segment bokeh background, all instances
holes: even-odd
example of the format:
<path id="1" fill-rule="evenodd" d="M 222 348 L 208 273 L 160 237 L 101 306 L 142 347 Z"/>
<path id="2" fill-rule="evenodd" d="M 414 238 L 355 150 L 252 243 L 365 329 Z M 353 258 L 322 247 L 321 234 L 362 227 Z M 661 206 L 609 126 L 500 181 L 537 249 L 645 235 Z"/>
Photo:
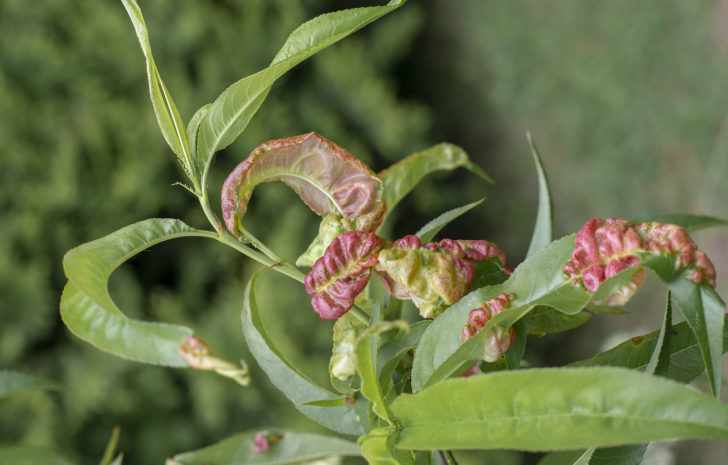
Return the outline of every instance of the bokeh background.
<path id="1" fill-rule="evenodd" d="M 535 175 L 525 134 L 532 131 L 552 184 L 557 237 L 575 231 L 586 219 L 598 216 L 640 218 L 662 213 L 683 212 L 728 217 L 728 1 L 553 1 L 411 0 L 405 7 L 299 66 L 279 81 L 243 136 L 216 158 L 210 188 L 218 192 L 225 175 L 257 145 L 266 140 L 315 131 L 339 143 L 378 171 L 406 155 L 441 141 L 457 143 L 497 181 L 489 186 L 465 170 L 432 175 L 399 206 L 390 228 L 394 237 L 413 232 L 435 215 L 485 196 L 487 202 L 443 231 L 449 237 L 489 239 L 501 245 L 513 267 L 525 256 L 538 200 Z M 146 366 L 117 359 L 73 338 L 60 322 L 57 305 L 64 282 L 61 261 L 65 250 L 147 217 L 176 217 L 201 228 L 207 223 L 191 195 L 173 183 L 184 176 L 158 131 L 149 99 L 142 55 L 122 3 L 111 0 L 1 0 L 0 15 L 0 367 L 52 377 L 67 386 L 63 392 L 31 392 L 0 400 L 0 444 L 25 444 L 53 448 L 77 463 L 97 463 L 114 425 L 122 426 L 120 447 L 128 464 L 158 464 L 173 454 L 210 444 L 235 432 L 270 424 L 316 432 L 318 427 L 293 409 L 265 378 L 247 352 L 238 323 L 242 291 L 255 264 L 216 243 L 191 238 L 162 244 L 122 266 L 112 277 L 111 293 L 130 316 L 191 325 L 223 357 L 250 361 L 253 385 L 244 389 L 213 374 Z M 320 13 L 374 2 L 325 0 L 140 0 L 159 69 L 185 120 L 236 79 L 265 67 L 287 35 L 300 23 Z M 285 353 L 315 379 L 325 383 L 332 324 L 316 319 L 301 288 L 272 273 L 258 281 L 259 302 Z M 658 328 L 665 290 L 651 280 L 624 316 L 597 316 L 579 330 L 531 341 L 526 358 L 534 365 L 560 364 L 586 357 L 625 338 Z M 285 257 L 294 260 L 316 234 L 318 219 L 283 185 L 270 184 L 257 188 L 249 216 L 252 230 Z M 719 463 L 728 453 L 722 443 L 686 442 L 652 450 L 656 463 Z M 728 243 L 725 228 L 694 234 L 718 268 L 719 293 L 728 296 Z M 490 463 L 527 464 L 538 457 L 507 452 L 489 456 Z M 462 454 L 462 463 L 484 463 L 489 457 Z"/>

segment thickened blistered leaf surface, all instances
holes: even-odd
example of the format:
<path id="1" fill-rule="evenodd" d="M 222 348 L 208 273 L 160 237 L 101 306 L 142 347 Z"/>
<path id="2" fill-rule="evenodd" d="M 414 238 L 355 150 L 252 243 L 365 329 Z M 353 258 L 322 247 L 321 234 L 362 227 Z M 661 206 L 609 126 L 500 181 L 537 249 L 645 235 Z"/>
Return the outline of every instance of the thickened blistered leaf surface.
<path id="1" fill-rule="evenodd" d="M 368 233 L 360 231 L 352 231 L 340 235 L 329 245 L 323 257 L 319 258 L 305 278 L 306 291 L 312 297 L 311 304 L 322 319 L 335 319 L 346 313 L 352 306 L 356 296 L 363 291 L 369 281 L 371 269 L 377 262 L 377 254 L 382 246 L 382 240 L 373 233 Z"/>
<path id="2" fill-rule="evenodd" d="M 261 182 L 279 180 L 289 185 L 313 211 L 320 215 L 334 214 L 351 222 L 354 230 L 373 231 L 381 222 L 386 208 L 382 199 L 382 182 L 366 165 L 341 147 L 315 133 L 270 141 L 260 145 L 242 162 L 235 168 L 225 181 L 222 192 L 222 211 L 226 227 L 238 238 L 242 235 L 242 218 L 253 190 Z"/>

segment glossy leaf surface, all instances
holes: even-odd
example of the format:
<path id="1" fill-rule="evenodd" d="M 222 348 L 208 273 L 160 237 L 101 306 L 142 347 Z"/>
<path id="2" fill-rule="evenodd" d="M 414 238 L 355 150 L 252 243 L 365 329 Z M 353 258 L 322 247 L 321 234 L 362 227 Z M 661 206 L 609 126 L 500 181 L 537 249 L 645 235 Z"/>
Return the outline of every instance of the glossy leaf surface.
<path id="1" fill-rule="evenodd" d="M 207 115 L 200 126 L 198 138 L 197 157 L 200 170 L 205 178 L 214 153 L 230 144 L 244 129 L 262 104 L 274 82 L 289 70 L 304 60 L 402 5 L 405 0 L 393 0 L 386 6 L 360 8 L 340 11 L 319 16 L 298 27 L 289 37 L 274 59 L 270 66 L 231 85 L 211 104 Z"/>
<path id="2" fill-rule="evenodd" d="M 396 447 L 420 449 L 507 448 L 533 451 L 620 445 L 677 438 L 728 439 L 728 405 L 706 395 L 668 380 L 629 370 L 611 368 L 510 370 L 474 377 L 447 380 L 417 394 L 400 396 L 390 407 L 402 426 Z"/>
<path id="3" fill-rule="evenodd" d="M 265 142 L 256 148 L 249 157 L 239 164 L 227 178 L 222 188 L 222 212 L 225 223 L 229 231 L 239 238 L 244 237 L 242 219 L 255 186 L 266 181 L 279 180 L 289 185 L 314 212 L 322 216 L 334 214 L 349 221 L 352 225 L 349 230 L 373 231 L 381 222 L 386 208 L 382 200 L 382 182 L 366 165 L 340 146 L 314 133 Z"/>
<path id="4" fill-rule="evenodd" d="M 123 3 L 132 22 L 138 39 L 146 60 L 147 72 L 150 95 L 155 115 L 164 138 L 178 157 L 187 174 L 193 182 L 195 186 L 199 188 L 199 182 L 197 168 L 191 149 L 184 123 L 171 96 L 162 80 L 153 58 L 147 30 L 141 11 L 135 0 L 122 0 Z"/>
<path id="5" fill-rule="evenodd" d="M 295 432 L 279 429 L 264 429 L 237 434 L 210 446 L 194 451 L 178 454 L 173 458 L 184 465 L 201 465 L 205 464 L 224 465 L 276 465 L 295 464 L 335 456 L 360 456 L 359 448 L 355 443 L 335 437 L 317 434 Z M 269 450 L 259 453 L 253 452 L 254 440 L 255 436 L 260 434 L 277 437 L 282 436 L 270 445 Z"/>
<path id="6" fill-rule="evenodd" d="M 538 207 L 535 225 L 526 257 L 531 255 L 538 250 L 544 247 L 552 241 L 553 205 L 548 180 L 539 154 L 530 133 L 528 133 L 528 139 L 538 176 L 539 196 Z"/>
<path id="7" fill-rule="evenodd" d="M 481 199 L 477 201 L 448 211 L 440 215 L 426 224 L 414 234 L 424 243 L 431 241 L 436 236 L 439 231 L 455 219 L 481 204 L 486 199 Z"/>
<path id="8" fill-rule="evenodd" d="M 148 219 L 125 227 L 104 237 L 72 249 L 65 255 L 63 265 L 68 280 L 61 301 L 61 316 L 67 327 L 78 337 L 105 351 L 120 357 L 146 363 L 182 367 L 188 364 L 178 355 L 178 348 L 184 339 L 192 334 L 192 330 L 183 326 L 128 319 L 115 304 L 108 293 L 108 280 L 112 272 L 125 261 L 151 246 L 170 239 L 193 236 L 210 237 L 210 233 L 195 230 L 181 221 L 172 219 Z"/>
<path id="9" fill-rule="evenodd" d="M 306 404 L 315 401 L 340 399 L 341 395 L 330 391 L 318 385 L 296 369 L 277 349 L 275 344 L 270 338 L 263 326 L 255 299 L 254 287 L 257 274 L 251 278 L 246 288 L 242 313 L 242 325 L 245 338 L 250 351 L 272 382 L 294 405 L 297 409 L 310 418 L 335 431 L 346 434 L 359 435 L 364 433 L 366 419 L 362 419 L 354 407 L 347 404 L 328 407 Z"/>
<path id="10" fill-rule="evenodd" d="M 450 144 L 440 144 L 408 156 L 378 174 L 384 183 L 384 198 L 388 211 L 392 211 L 398 202 L 408 194 L 426 175 L 439 170 L 453 170 L 460 167 L 466 168 L 487 181 L 492 182 L 489 176 L 479 167 L 470 161 L 466 153 L 460 147 Z"/>
<path id="11" fill-rule="evenodd" d="M 15 393 L 33 390 L 53 390 L 62 389 L 62 385 L 54 380 L 10 370 L 0 370 L 0 398 L 6 397 Z"/>

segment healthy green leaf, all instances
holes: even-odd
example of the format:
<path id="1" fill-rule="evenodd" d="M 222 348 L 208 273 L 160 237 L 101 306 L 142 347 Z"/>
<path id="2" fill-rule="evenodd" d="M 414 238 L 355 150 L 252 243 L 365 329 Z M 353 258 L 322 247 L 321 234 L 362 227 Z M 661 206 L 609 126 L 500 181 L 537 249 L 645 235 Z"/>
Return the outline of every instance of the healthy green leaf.
<path id="1" fill-rule="evenodd" d="M 631 220 L 632 223 L 653 222 L 658 222 L 666 224 L 675 224 L 682 227 L 688 232 L 711 227 L 728 225 L 728 221 L 714 217 L 698 215 L 676 214 L 667 214 L 665 215 L 656 215 L 640 220 Z"/>
<path id="2" fill-rule="evenodd" d="M 662 376 L 666 375 L 669 369 L 671 353 L 670 351 L 672 334 L 670 330 L 672 326 L 672 301 L 671 294 L 668 290 L 666 310 L 664 316 L 662 325 L 657 339 L 655 348 L 648 364 L 645 369 L 645 373 L 650 374 L 656 374 Z"/>
<path id="3" fill-rule="evenodd" d="M 302 433 L 278 429 L 265 429 L 236 434 L 213 445 L 194 451 L 178 454 L 173 458 L 178 462 L 184 465 L 201 465 L 205 464 L 224 465 L 274 465 L 297 464 L 333 456 L 360 456 L 359 448 L 355 443 L 335 437 L 318 434 Z M 254 441 L 255 435 L 263 435 L 277 438 L 278 434 L 283 437 L 271 443 L 269 450 L 259 453 L 253 452 Z"/>
<path id="4" fill-rule="evenodd" d="M 184 338 L 192 334 L 192 330 L 184 326 L 142 321 L 127 318 L 111 299 L 108 290 L 108 280 L 113 271 L 131 257 L 153 245 L 168 240 L 183 237 L 216 237 L 211 233 L 197 230 L 176 219 L 149 219 L 125 227 L 104 237 L 77 247 L 67 252 L 63 262 L 65 273 L 69 280 L 65 287 L 61 301 L 61 317 L 68 328 L 78 337 L 101 349 L 120 357 L 146 363 L 180 367 L 184 367 L 188 364 L 178 355 L 178 349 Z"/>
<path id="5" fill-rule="evenodd" d="M 137 37 L 146 60 L 150 96 L 159 126 L 165 139 L 176 155 L 196 189 L 199 191 L 200 183 L 196 163 L 193 157 L 186 129 L 175 104 L 160 76 L 153 58 L 147 30 L 141 11 L 135 0 L 122 0 L 122 1 L 133 24 Z"/>
<path id="6" fill-rule="evenodd" d="M 396 447 L 411 449 L 504 448 L 530 451 L 610 446 L 670 439 L 728 439 L 728 405 L 694 390 L 665 379 L 629 370 L 602 367 L 581 369 L 544 369 L 505 371 L 480 376 L 447 380 L 416 394 L 402 395 L 390 406 L 401 427 Z"/>
<path id="7" fill-rule="evenodd" d="M 330 391 L 316 384 L 292 366 L 276 348 L 263 326 L 255 299 L 254 288 L 257 272 L 250 280 L 246 288 L 242 313 L 242 325 L 245 338 L 250 351 L 272 382 L 294 405 L 297 409 L 310 418 L 335 431 L 346 434 L 359 435 L 365 432 L 366 419 L 362 419 L 354 406 L 346 404 L 338 406 L 326 407 L 308 404 L 313 401 L 340 399 L 341 395 Z M 356 402 L 364 402 L 361 398 Z"/>
<path id="8" fill-rule="evenodd" d="M 275 81 L 289 70 L 309 57 L 401 6 L 405 0 L 393 0 L 386 6 L 359 8 L 335 12 L 322 15 L 302 25 L 291 34 L 272 62 L 270 66 L 231 85 L 213 102 L 199 129 L 197 153 L 198 166 L 205 180 L 214 153 L 228 146 L 244 129 L 262 104 Z"/>
<path id="9" fill-rule="evenodd" d="M 670 350 L 671 355 L 669 368 L 664 376 L 682 383 L 689 383 L 705 370 L 696 337 L 686 322 L 681 323 L 671 327 Z M 570 364 L 571 367 L 606 366 L 623 367 L 638 370 L 644 369 L 648 364 L 655 349 L 659 335 L 659 330 L 645 335 L 635 337 L 589 359 Z M 723 328 L 723 352 L 728 351 L 728 315 Z"/>
<path id="10" fill-rule="evenodd" d="M 54 451 L 44 448 L 29 446 L 0 446 L 0 463 L 4 464 L 21 465 L 72 465 L 74 463 Z"/>
<path id="11" fill-rule="evenodd" d="M 393 338 L 381 346 L 378 351 L 377 358 L 377 372 L 379 375 L 380 383 L 384 391 L 388 391 L 392 375 L 396 366 L 407 352 L 417 347 L 422 336 L 427 327 L 431 324 L 432 320 L 421 320 L 410 325 L 409 331 L 401 331 Z"/>
<path id="12" fill-rule="evenodd" d="M 539 154 L 531 136 L 530 131 L 527 136 L 538 174 L 539 198 L 538 209 L 534 229 L 528 251 L 526 257 L 530 256 L 536 251 L 544 247 L 552 241 L 553 207 L 548 180 Z"/>
<path id="13" fill-rule="evenodd" d="M 118 442 L 120 433 L 120 429 L 117 425 L 113 429 L 111 438 L 108 442 L 101 460 L 100 459 L 99 465 L 110 465 L 114 457 Z"/>
<path id="14" fill-rule="evenodd" d="M 437 234 L 443 228 L 452 221 L 475 207 L 482 203 L 485 199 L 484 198 L 477 201 L 448 211 L 440 215 L 423 226 L 415 235 L 420 238 L 421 242 L 424 243 L 431 241 Z"/>
<path id="15" fill-rule="evenodd" d="M 668 283 L 669 287 L 677 302 L 688 324 L 695 334 L 700 348 L 711 388 L 716 396 L 720 394 L 722 378 L 722 358 L 723 348 L 722 341 L 725 305 L 712 287 L 705 283 L 698 284 L 682 276 L 679 276 Z"/>
<path id="16" fill-rule="evenodd" d="M 460 167 L 464 167 L 487 181 L 492 182 L 491 178 L 479 167 L 470 161 L 463 149 L 451 144 L 439 144 L 423 151 L 408 156 L 378 174 L 384 184 L 384 197 L 388 212 L 392 211 L 398 202 L 410 192 L 426 175 L 439 170 L 453 170 Z"/>
<path id="17" fill-rule="evenodd" d="M 566 331 L 577 327 L 583 324 L 590 319 L 591 314 L 587 312 L 581 312 L 570 316 L 552 308 L 543 306 L 535 309 L 528 314 L 525 319 L 527 327 L 528 334 L 540 336 Z"/>
<path id="18" fill-rule="evenodd" d="M 356 346 L 357 370 L 361 379 L 361 392 L 372 404 L 372 410 L 381 418 L 392 424 L 392 418 L 384 399 L 386 394 L 383 390 L 380 384 L 377 369 L 378 361 L 377 352 L 379 344 L 379 335 L 383 332 L 395 329 L 402 331 L 408 331 L 409 327 L 405 322 L 401 321 L 389 322 L 391 321 L 378 321 L 359 337 Z"/>
<path id="19" fill-rule="evenodd" d="M 358 442 L 361 447 L 361 453 L 369 465 L 414 465 L 414 455 L 412 451 L 407 451 L 395 448 L 395 444 L 397 432 L 394 428 L 378 428 L 371 431 L 366 435 L 359 438 Z"/>
<path id="20" fill-rule="evenodd" d="M 6 397 L 15 393 L 33 390 L 58 390 L 64 387 L 56 381 L 38 376 L 30 375 L 15 371 L 7 370 L 0 370 L 0 398 Z"/>

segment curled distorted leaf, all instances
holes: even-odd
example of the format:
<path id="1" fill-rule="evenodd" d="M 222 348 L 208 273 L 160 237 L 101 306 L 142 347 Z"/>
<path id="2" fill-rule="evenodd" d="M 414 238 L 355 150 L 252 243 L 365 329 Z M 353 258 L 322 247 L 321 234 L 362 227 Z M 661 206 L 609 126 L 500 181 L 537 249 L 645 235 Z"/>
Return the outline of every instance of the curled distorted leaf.
<path id="1" fill-rule="evenodd" d="M 249 385 L 250 379 L 247 366 L 242 359 L 239 367 L 229 362 L 211 355 L 209 347 L 205 341 L 198 337 L 186 337 L 178 350 L 180 356 L 194 369 L 206 371 L 214 371 L 222 376 L 230 378 L 239 384 L 245 386 Z"/>
<path id="2" fill-rule="evenodd" d="M 356 343 L 359 336 L 367 327 L 357 319 L 349 315 L 345 315 L 336 321 L 333 330 L 333 348 L 329 368 L 331 375 L 340 380 L 345 380 L 352 376 L 356 371 L 357 364 L 356 349 Z"/>
<path id="3" fill-rule="evenodd" d="M 665 255 L 674 257 L 674 270 L 679 271 L 691 267 L 693 273 L 687 278 L 699 284 L 705 279 L 711 286 L 715 286 L 715 269 L 705 254 L 700 251 L 684 229 L 676 225 L 653 222 L 636 224 L 617 218 L 602 219 L 596 217 L 586 222 L 574 239 L 576 246 L 569 261 L 564 268 L 564 272 L 574 285 L 581 285 L 590 292 L 595 293 L 603 281 L 626 269 L 640 264 L 639 254 Z M 641 286 L 644 280 L 644 272 L 640 269 L 633 277 L 631 282 L 607 298 L 607 305 L 621 305 L 627 302 Z"/>
<path id="4" fill-rule="evenodd" d="M 319 227 L 319 233 L 309 246 L 305 253 L 300 256 L 296 261 L 296 266 L 312 266 L 318 258 L 322 257 L 326 249 L 337 236 L 351 230 L 348 221 L 335 214 L 328 214 L 322 220 Z"/>
<path id="5" fill-rule="evenodd" d="M 311 304 L 322 319 L 335 319 L 346 313 L 352 306 L 356 296 L 363 291 L 369 280 L 371 269 L 377 262 L 376 254 L 383 246 L 382 240 L 373 233 L 368 233 L 360 231 L 352 231 L 340 235 L 334 239 L 327 249 L 323 257 L 319 258 L 305 278 L 306 291 L 312 297 Z"/>
<path id="6" fill-rule="evenodd" d="M 462 330 L 462 339 L 463 343 L 482 330 L 492 317 L 510 308 L 511 302 L 515 299 L 513 294 L 502 293 L 497 296 L 484 302 L 481 306 L 470 311 L 468 320 Z M 482 360 L 492 363 L 498 360 L 511 346 L 515 340 L 516 335 L 513 327 L 506 329 L 495 327 L 486 337 L 485 343 L 483 349 Z"/>
<path id="7" fill-rule="evenodd" d="M 490 257 L 497 257 L 504 264 L 506 256 L 493 244 L 486 241 L 471 241 L 444 239 L 438 243 L 430 242 L 423 245 L 416 236 L 406 236 L 380 252 L 375 270 L 378 276 L 382 279 L 393 296 L 402 299 L 411 299 L 424 318 L 433 318 L 440 314 L 443 310 L 457 301 L 469 290 L 475 274 L 475 268 L 472 262 L 482 261 Z"/>
<path id="8" fill-rule="evenodd" d="M 334 214 L 351 223 L 349 230 L 373 231 L 381 222 L 386 209 L 382 196 L 382 182 L 366 165 L 341 147 L 315 133 L 269 141 L 260 145 L 242 162 L 233 170 L 224 183 L 222 191 L 222 211 L 226 227 L 238 238 L 243 237 L 242 219 L 247 209 L 248 202 L 255 186 L 266 181 L 280 180 L 289 185 L 314 212 L 320 215 Z"/>

